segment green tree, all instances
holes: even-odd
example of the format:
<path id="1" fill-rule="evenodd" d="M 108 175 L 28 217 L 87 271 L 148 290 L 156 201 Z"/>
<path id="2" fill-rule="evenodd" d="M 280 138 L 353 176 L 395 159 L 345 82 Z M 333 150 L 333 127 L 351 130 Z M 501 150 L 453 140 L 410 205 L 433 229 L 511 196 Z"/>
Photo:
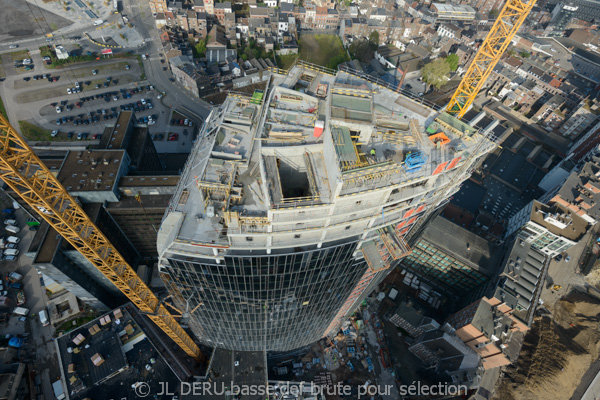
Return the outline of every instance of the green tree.
<path id="1" fill-rule="evenodd" d="M 458 67 L 459 59 L 459 57 L 455 54 L 449 54 L 446 58 L 445 60 L 448 64 L 450 67 L 451 71 L 456 71 Z"/>
<path id="2" fill-rule="evenodd" d="M 526 51 L 522 51 L 518 54 L 523 58 L 529 58 L 531 54 Z"/>
<path id="3" fill-rule="evenodd" d="M 374 50 L 372 47 L 371 42 L 363 38 L 364 39 L 358 39 L 353 41 L 348 50 L 352 58 L 353 59 L 357 59 L 363 63 L 369 63 L 373 58 L 374 54 Z"/>
<path id="4" fill-rule="evenodd" d="M 204 39 L 200 39 L 193 49 L 195 49 L 196 57 L 199 58 L 204 57 L 206 53 L 206 44 L 208 40 L 208 36 Z"/>
<path id="5" fill-rule="evenodd" d="M 373 45 L 375 49 L 379 46 L 379 39 L 380 41 L 379 33 L 376 31 L 372 31 L 369 35 L 369 42 Z"/>
<path id="6" fill-rule="evenodd" d="M 421 73 L 424 81 L 431 85 L 435 88 L 438 89 L 442 86 L 447 82 L 450 71 L 450 66 L 446 60 L 442 58 L 438 58 L 433 61 L 427 64 L 421 69 Z"/>
<path id="7" fill-rule="evenodd" d="M 488 16 L 489 19 L 495 19 L 497 18 L 499 14 L 499 10 L 497 9 L 493 9 L 489 11 Z"/>

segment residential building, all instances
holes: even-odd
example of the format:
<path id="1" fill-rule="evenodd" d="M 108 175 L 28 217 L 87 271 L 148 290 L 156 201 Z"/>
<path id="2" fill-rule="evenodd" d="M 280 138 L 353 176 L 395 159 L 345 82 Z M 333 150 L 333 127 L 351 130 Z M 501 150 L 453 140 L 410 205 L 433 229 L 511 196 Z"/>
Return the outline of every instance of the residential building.
<path id="1" fill-rule="evenodd" d="M 221 2 L 223 3 L 218 3 L 214 5 L 214 14 L 221 25 L 223 25 L 225 19 L 225 15 L 229 13 L 232 13 L 232 9 L 231 2 Z"/>
<path id="2" fill-rule="evenodd" d="M 466 5 L 455 5 L 444 3 L 432 3 L 430 10 L 435 14 L 437 21 L 473 21 L 475 18 L 476 12 L 474 8 L 470 6 Z"/>
<path id="3" fill-rule="evenodd" d="M 577 137 L 592 125 L 598 119 L 598 111 L 596 105 L 592 106 L 587 101 L 579 104 L 575 110 L 571 113 L 565 123 L 560 127 L 559 132 L 566 137 Z M 591 108 L 596 107 L 595 111 Z"/>
<path id="4" fill-rule="evenodd" d="M 149 0 L 149 5 L 152 13 L 164 13 L 164 12 L 168 11 L 167 2 L 167 0 Z"/>
<path id="5" fill-rule="evenodd" d="M 532 120 L 538 123 L 549 131 L 557 130 L 564 121 L 565 119 L 565 114 L 561 110 L 565 103 L 565 98 L 559 95 L 554 95 L 544 103 L 536 113 L 532 116 Z"/>
<path id="6" fill-rule="evenodd" d="M 532 248 L 538 250 L 549 257 L 553 257 L 566 251 L 580 240 L 589 228 L 589 223 L 582 215 L 578 215 L 579 211 L 573 210 L 557 201 L 551 206 L 546 205 L 534 200 L 510 219 L 507 227 L 506 236 L 512 236 L 515 232 L 518 238 L 530 243 Z"/>
<path id="7" fill-rule="evenodd" d="M 589 161 L 584 164 L 580 171 L 564 172 L 562 176 L 567 175 L 566 180 L 561 185 L 557 192 L 548 202 L 549 205 L 559 204 L 571 210 L 591 224 L 596 224 L 600 219 L 600 159 L 595 156 L 591 156 Z"/>
<path id="8" fill-rule="evenodd" d="M 453 39 L 460 39 L 461 37 L 461 28 L 451 23 L 444 23 L 439 25 L 437 32 L 440 36 L 445 37 L 447 37 Z"/>
<path id="9" fill-rule="evenodd" d="M 210 81 L 205 73 L 191 64 L 183 64 L 171 69 L 173 74 L 178 82 L 180 83 L 196 97 L 199 97 L 201 92 L 208 86 L 210 86 Z"/>
<path id="10" fill-rule="evenodd" d="M 473 303 L 449 317 L 446 322 L 455 329 L 455 335 L 481 357 L 481 365 L 484 370 L 505 366 L 515 362 L 519 354 L 524 337 L 529 329 L 527 325 L 514 315 L 513 309 L 501 300 L 494 297 L 489 298 L 484 297 Z"/>
<path id="11" fill-rule="evenodd" d="M 408 251 L 408 243 L 439 204 L 455 193 L 479 158 L 496 147 L 493 138 L 448 115 L 438 113 L 398 93 L 382 87 L 363 98 L 352 95 L 376 87 L 364 79 L 339 70 L 336 77 L 314 71 L 299 63 L 286 76 L 275 74 L 265 92 L 256 92 L 253 100 L 231 96 L 208 117 L 172 199 L 158 235 L 159 269 L 185 297 L 174 295 L 175 306 L 196 309 L 187 324 L 201 342 L 212 346 L 249 351 L 288 351 L 305 346 L 337 332 L 341 324 Z M 411 115 L 412 134 L 399 130 L 394 135 L 416 135 L 420 138 L 408 147 L 388 137 L 389 124 L 407 123 L 403 115 Z M 435 146 L 436 141 L 451 142 L 461 145 L 444 151 Z M 325 97 L 313 97 L 318 85 L 327 85 Z M 315 119 L 314 110 L 326 108 L 324 116 Z M 307 87 L 306 94 L 289 88 L 297 85 Z M 437 122 L 428 131 L 431 119 Z"/>

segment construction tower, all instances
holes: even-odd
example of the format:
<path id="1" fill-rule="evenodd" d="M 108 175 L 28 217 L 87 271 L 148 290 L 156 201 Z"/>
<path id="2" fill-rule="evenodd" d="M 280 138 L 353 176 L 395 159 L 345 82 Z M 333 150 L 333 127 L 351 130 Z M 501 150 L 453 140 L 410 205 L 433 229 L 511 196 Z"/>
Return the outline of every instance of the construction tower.
<path id="1" fill-rule="evenodd" d="M 508 0 L 499 14 L 487 37 L 481 45 L 473 61 L 467 70 L 461 82 L 452 97 L 445 111 L 461 119 L 472 103 L 488 77 L 503 54 L 533 7 L 536 1 L 531 0 L 527 3 L 520 0 Z"/>
<path id="2" fill-rule="evenodd" d="M 0 115 L 0 173 L 3 181 L 93 265 L 118 288 L 144 313 L 154 322 L 190 356 L 199 361 L 204 359 L 200 349 L 178 323 L 173 316 L 139 277 L 100 230 L 96 227 L 80 206 L 36 155 L 4 117 Z"/>

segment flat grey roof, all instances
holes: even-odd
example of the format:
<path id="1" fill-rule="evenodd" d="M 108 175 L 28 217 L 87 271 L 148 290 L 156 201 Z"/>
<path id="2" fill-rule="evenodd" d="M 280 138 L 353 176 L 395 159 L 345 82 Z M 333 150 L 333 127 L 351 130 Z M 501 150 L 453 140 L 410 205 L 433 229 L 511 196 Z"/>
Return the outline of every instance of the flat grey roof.
<path id="1" fill-rule="evenodd" d="M 423 238 L 433 243 L 438 247 L 442 248 L 460 259 L 467 261 L 472 265 L 477 266 L 478 270 L 492 276 L 502 260 L 503 255 L 503 251 L 486 240 L 479 236 L 455 224 L 441 216 L 439 216 L 432 220 L 428 225 L 423 234 Z"/>

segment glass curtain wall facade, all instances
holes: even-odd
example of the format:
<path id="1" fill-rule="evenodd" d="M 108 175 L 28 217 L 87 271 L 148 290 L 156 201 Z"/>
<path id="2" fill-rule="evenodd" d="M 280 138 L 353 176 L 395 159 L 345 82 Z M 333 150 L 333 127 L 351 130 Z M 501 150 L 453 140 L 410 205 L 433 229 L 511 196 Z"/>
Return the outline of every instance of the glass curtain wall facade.
<path id="1" fill-rule="evenodd" d="M 225 256 L 225 262 L 220 264 L 205 262 L 202 258 L 170 257 L 171 277 L 188 303 L 186 307 L 191 311 L 189 325 L 207 345 L 239 350 L 280 352 L 293 350 L 314 343 L 323 337 L 328 326 L 368 268 L 364 259 L 356 259 L 352 256 L 358 244 L 354 242 L 305 251 L 290 248 L 286 253 L 256 256 Z"/>

